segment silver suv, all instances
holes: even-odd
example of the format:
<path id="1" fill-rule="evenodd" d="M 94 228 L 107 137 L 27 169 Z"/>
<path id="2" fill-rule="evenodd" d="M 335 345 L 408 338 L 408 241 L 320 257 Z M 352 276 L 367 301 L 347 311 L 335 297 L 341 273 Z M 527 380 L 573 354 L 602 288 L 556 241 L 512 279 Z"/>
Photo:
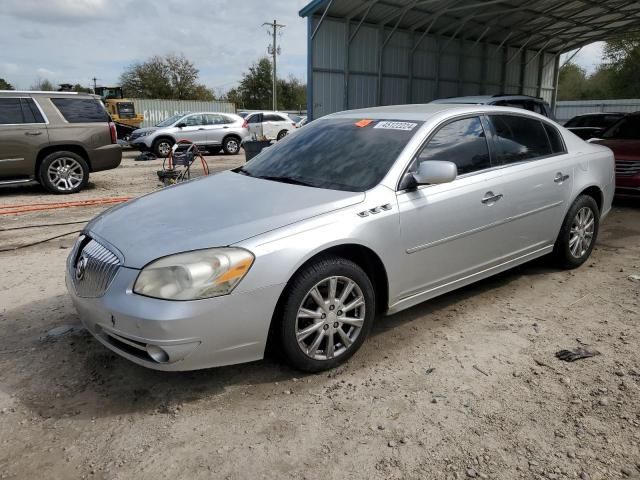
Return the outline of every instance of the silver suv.
<path id="1" fill-rule="evenodd" d="M 227 113 L 205 112 L 177 114 L 165 120 L 154 127 L 141 128 L 132 132 L 129 141 L 131 147 L 144 151 L 151 151 L 159 157 L 166 157 L 175 143 L 181 140 L 188 140 L 213 153 L 219 151 L 221 147 L 226 154 L 238 154 L 243 139 L 249 135 L 249 131 L 244 125 L 244 120 L 238 115 Z"/>

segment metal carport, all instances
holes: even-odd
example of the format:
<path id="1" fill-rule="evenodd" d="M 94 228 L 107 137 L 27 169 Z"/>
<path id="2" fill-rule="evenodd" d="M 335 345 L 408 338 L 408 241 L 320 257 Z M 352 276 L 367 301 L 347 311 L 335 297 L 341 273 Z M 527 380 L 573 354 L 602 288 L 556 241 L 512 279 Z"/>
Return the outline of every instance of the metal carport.
<path id="1" fill-rule="evenodd" d="M 640 31 L 640 0 L 577 0 L 566 2 L 554 0 L 314 0 L 299 12 L 308 19 L 308 113 L 312 119 L 340 110 L 392 104 L 423 103 L 438 98 L 465 95 L 516 93 L 539 96 L 555 106 L 560 54 L 621 33 Z"/>

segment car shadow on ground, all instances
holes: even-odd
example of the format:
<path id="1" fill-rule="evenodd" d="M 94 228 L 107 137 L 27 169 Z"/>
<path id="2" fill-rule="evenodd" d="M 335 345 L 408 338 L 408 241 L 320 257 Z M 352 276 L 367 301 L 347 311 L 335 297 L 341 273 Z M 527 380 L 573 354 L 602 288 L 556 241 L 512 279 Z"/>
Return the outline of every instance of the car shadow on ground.
<path id="1" fill-rule="evenodd" d="M 0 379 L 4 393 L 15 396 L 32 411 L 45 418 L 59 418 L 73 416 L 88 418 L 138 412 L 149 413 L 171 411 L 172 406 L 205 400 L 214 401 L 223 394 L 240 390 L 250 392 L 253 387 L 260 387 L 260 394 L 281 393 L 278 383 L 298 378 L 304 385 L 305 378 L 314 377 L 292 369 L 271 353 L 265 360 L 246 364 L 189 372 L 159 372 L 136 365 L 110 352 L 81 327 L 79 319 L 66 295 L 59 295 L 4 312 L 0 317 Z M 456 322 L 456 315 L 447 315 L 443 319 L 442 313 L 476 295 L 505 286 L 525 275 L 535 275 L 558 271 L 545 259 L 541 259 L 411 308 L 393 316 L 377 318 L 372 333 L 376 345 L 368 347 L 366 341 L 362 352 L 339 370 L 317 375 L 322 383 L 346 370 L 357 370 L 367 364 L 367 358 L 382 358 L 396 348 L 393 342 L 383 341 L 386 332 L 417 321 L 423 328 L 433 326 L 445 327 Z M 45 333 L 61 325 L 76 325 L 75 329 L 63 336 L 48 338 Z M 40 324 L 31 329 L 23 326 L 33 324 L 33 318 L 40 318 Z"/>

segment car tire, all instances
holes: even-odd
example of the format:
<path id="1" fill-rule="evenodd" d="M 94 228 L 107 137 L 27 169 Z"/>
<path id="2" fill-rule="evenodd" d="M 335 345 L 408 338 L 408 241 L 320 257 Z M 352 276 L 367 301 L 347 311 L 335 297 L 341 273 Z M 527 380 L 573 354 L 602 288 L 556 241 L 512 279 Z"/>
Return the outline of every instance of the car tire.
<path id="1" fill-rule="evenodd" d="M 153 151 L 155 155 L 159 158 L 165 158 L 169 156 L 170 151 L 174 144 L 174 140 L 164 137 L 166 138 L 160 138 L 155 140 L 153 144 Z"/>
<path id="2" fill-rule="evenodd" d="M 90 170 L 86 160 L 76 153 L 68 151 L 59 151 L 50 154 L 45 157 L 40 164 L 37 174 L 38 179 L 42 186 L 48 191 L 55 194 L 70 194 L 75 193 L 81 190 L 87 185 L 89 178 Z"/>
<path id="3" fill-rule="evenodd" d="M 283 139 L 283 138 L 287 136 L 288 132 L 288 130 L 281 130 L 277 135 L 276 139 L 279 141 Z"/>
<path id="4" fill-rule="evenodd" d="M 569 209 L 555 243 L 553 253 L 561 267 L 569 269 L 576 268 L 583 264 L 589 257 L 594 247 L 599 229 L 600 212 L 597 204 L 593 197 L 586 195 L 581 195 L 574 202 Z"/>
<path id="5" fill-rule="evenodd" d="M 240 152 L 241 142 L 237 137 L 229 136 L 231 137 L 226 137 L 223 141 L 222 147 L 226 155 L 236 155 Z"/>
<path id="6" fill-rule="evenodd" d="M 376 310 L 374 285 L 362 268 L 350 260 L 335 256 L 325 256 L 301 269 L 289 283 L 281 303 L 278 333 L 279 343 L 286 358 L 294 368 L 308 372 L 317 372 L 334 368 L 348 360 L 360 347 L 366 338 L 372 326 Z M 323 307 L 318 303 L 317 294 L 322 295 Z M 349 311 L 341 311 L 340 307 L 348 307 Z"/>

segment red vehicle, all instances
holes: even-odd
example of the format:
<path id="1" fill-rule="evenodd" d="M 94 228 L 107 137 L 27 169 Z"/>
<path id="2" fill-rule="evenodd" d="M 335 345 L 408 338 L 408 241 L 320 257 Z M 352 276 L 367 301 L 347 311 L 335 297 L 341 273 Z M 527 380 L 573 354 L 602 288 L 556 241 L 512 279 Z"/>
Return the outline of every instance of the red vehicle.
<path id="1" fill-rule="evenodd" d="M 601 138 L 593 142 L 609 147 L 614 153 L 616 165 L 616 195 L 633 196 L 640 196 L 640 112 L 636 112 L 626 116 L 619 121 L 602 134 Z"/>

